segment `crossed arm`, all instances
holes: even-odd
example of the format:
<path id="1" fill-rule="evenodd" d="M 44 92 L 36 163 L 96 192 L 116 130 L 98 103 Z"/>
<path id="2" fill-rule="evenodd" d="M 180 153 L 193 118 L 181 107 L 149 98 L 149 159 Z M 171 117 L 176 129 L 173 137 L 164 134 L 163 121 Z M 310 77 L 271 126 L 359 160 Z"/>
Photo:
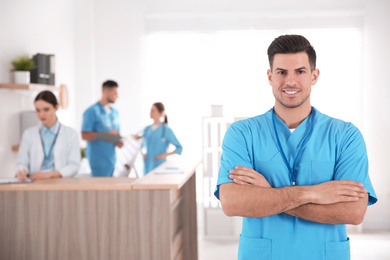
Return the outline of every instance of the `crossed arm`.
<path id="1" fill-rule="evenodd" d="M 280 188 L 272 188 L 266 179 L 259 173 L 250 168 L 244 167 L 237 167 L 230 172 L 230 177 L 235 183 L 229 183 L 221 184 L 219 189 L 220 200 L 225 214 L 229 216 L 260 217 L 266 217 L 282 213 L 290 215 L 311 221 L 327 224 L 360 224 L 363 220 L 367 206 L 368 198 L 367 190 L 363 188 L 363 184 L 349 180 L 325 182 L 317 185 L 305 186 L 288 186 Z"/>

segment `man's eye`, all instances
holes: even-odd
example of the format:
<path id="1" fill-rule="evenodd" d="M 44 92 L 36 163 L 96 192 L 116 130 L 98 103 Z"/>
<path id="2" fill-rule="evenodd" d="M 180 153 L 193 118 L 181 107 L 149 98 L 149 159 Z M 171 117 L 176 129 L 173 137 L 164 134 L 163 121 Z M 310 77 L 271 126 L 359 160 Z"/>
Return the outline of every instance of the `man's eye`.
<path id="1" fill-rule="evenodd" d="M 302 74 L 306 72 L 304 70 L 300 70 L 299 69 L 298 74 Z"/>
<path id="2" fill-rule="evenodd" d="M 286 74 L 285 71 L 279 71 L 278 74 L 282 75 Z"/>

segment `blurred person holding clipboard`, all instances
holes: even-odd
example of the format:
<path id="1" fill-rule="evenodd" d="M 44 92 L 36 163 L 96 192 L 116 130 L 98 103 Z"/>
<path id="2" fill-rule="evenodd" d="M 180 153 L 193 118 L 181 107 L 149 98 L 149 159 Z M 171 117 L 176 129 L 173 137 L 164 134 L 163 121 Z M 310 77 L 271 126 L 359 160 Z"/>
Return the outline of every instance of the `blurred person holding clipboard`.
<path id="1" fill-rule="evenodd" d="M 24 131 L 19 149 L 17 166 L 18 170 L 16 176 L 19 181 L 40 180 L 53 178 L 72 177 L 78 173 L 81 157 L 77 131 L 60 123 L 56 115 L 59 105 L 55 96 L 51 91 L 42 91 L 37 96 L 34 101 L 35 110 L 38 118 L 41 122 L 40 124 L 29 128 Z"/>
<path id="2" fill-rule="evenodd" d="M 88 158 L 92 172 L 92 176 L 97 177 L 112 177 L 115 168 L 116 160 L 115 146 L 121 148 L 123 144 L 120 134 L 119 113 L 112 105 L 118 97 L 118 85 L 115 81 L 107 80 L 102 85 L 102 98 L 96 103 L 87 109 L 83 114 L 82 135 L 82 139 L 87 141 L 86 157 Z"/>

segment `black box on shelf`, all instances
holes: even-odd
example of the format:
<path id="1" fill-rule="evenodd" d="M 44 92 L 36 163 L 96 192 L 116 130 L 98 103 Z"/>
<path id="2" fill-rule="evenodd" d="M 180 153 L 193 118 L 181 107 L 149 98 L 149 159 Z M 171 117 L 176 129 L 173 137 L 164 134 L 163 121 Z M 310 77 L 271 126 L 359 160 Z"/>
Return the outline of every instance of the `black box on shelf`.
<path id="1" fill-rule="evenodd" d="M 36 68 L 32 70 L 31 69 L 30 78 L 30 82 L 40 84 L 55 85 L 55 56 L 50 54 L 41 54 L 39 53 L 35 55 L 32 58 L 36 66 Z"/>

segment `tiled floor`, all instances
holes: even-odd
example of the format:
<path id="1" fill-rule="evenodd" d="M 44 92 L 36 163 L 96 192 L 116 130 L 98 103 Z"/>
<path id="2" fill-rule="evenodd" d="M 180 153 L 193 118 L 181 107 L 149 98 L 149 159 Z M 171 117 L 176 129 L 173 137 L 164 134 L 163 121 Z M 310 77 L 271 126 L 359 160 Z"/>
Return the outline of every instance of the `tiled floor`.
<path id="1" fill-rule="evenodd" d="M 390 260 L 390 232 L 365 232 L 363 233 L 348 233 L 351 241 L 351 260 Z M 199 238 L 199 260 L 237 260 L 238 245 L 238 241 L 226 240 L 228 241 L 206 240 Z"/>

